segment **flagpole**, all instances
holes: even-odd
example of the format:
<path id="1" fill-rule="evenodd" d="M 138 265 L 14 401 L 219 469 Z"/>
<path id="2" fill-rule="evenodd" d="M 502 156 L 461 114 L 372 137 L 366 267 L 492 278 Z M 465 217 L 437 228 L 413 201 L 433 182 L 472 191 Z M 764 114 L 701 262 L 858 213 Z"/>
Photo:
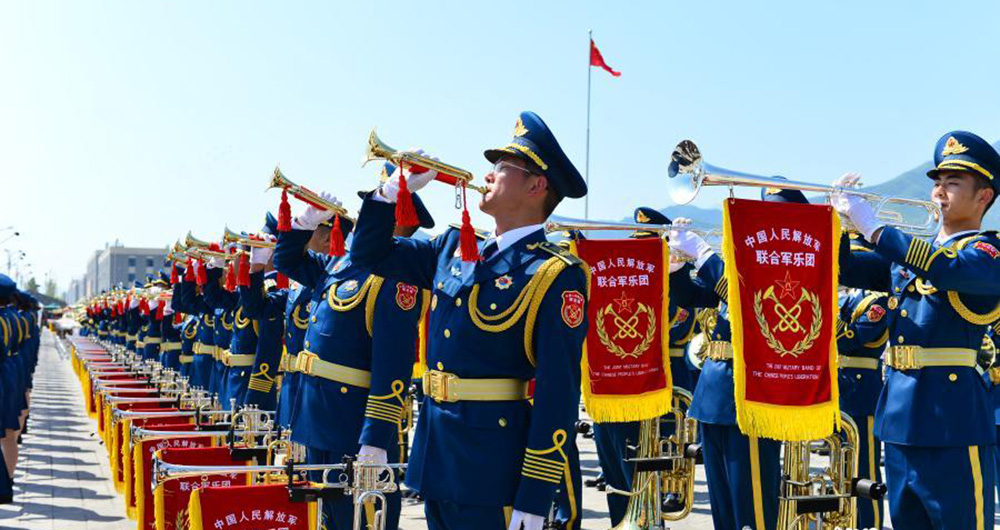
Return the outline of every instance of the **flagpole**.
<path id="1" fill-rule="evenodd" d="M 588 188 L 588 192 L 585 196 L 585 210 L 584 219 L 589 219 L 589 196 L 590 198 L 589 171 L 590 139 L 591 82 L 592 68 L 591 62 L 592 34 L 592 30 L 588 30 L 588 50 L 587 54 L 588 58 L 587 69 L 588 73 L 587 88 L 587 118 L 586 141 L 585 168 L 585 181 Z"/>

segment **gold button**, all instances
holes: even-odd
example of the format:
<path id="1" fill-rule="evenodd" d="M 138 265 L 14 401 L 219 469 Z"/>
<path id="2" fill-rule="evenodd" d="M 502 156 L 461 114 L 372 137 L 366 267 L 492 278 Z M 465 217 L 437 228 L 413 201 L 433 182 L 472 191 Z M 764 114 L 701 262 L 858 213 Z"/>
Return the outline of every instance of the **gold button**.
<path id="1" fill-rule="evenodd" d="M 315 323 L 317 321 L 317 317 L 315 316 L 314 315 L 311 319 L 311 321 Z"/>
<path id="2" fill-rule="evenodd" d="M 346 394 L 348 391 L 347 387 L 341 387 L 340 391 L 342 394 Z"/>
<path id="3" fill-rule="evenodd" d="M 957 381 L 958 377 L 957 374 L 953 373 L 950 373 L 948 377 L 951 382 L 953 382 Z"/>
<path id="4" fill-rule="evenodd" d="M 438 299 L 437 295 L 436 294 L 432 296 L 431 310 L 435 310 L 437 305 Z"/>
<path id="5" fill-rule="evenodd" d="M 897 339 L 897 344 L 901 344 L 904 342 L 904 338 L 901 334 Z"/>
<path id="6" fill-rule="evenodd" d="M 438 282 L 437 284 L 437 288 L 442 290 L 444 285 L 443 282 Z"/>
<path id="7" fill-rule="evenodd" d="M 491 303 L 490 306 L 491 310 L 496 310 L 497 308 L 497 304 L 493 303 Z"/>
<path id="8" fill-rule="evenodd" d="M 308 348 L 310 347 L 310 343 L 307 339 L 307 341 L 305 341 L 305 347 Z"/>
<path id="9" fill-rule="evenodd" d="M 901 290 L 900 287 L 896 286 L 895 288 L 894 286 L 894 291 L 898 293 Z"/>
<path id="10" fill-rule="evenodd" d="M 501 417 L 500 419 L 499 417 L 498 424 L 502 427 L 506 427 L 507 425 L 507 421 L 505 418 Z"/>
<path id="11" fill-rule="evenodd" d="M 457 298 L 455 301 L 455 303 L 456 307 L 460 307 L 462 306 L 462 302 L 461 298 Z"/>
<path id="12" fill-rule="evenodd" d="M 439 370 L 443 370 L 444 368 L 444 366 L 442 362 L 437 362 L 436 364 L 436 368 Z"/>
<path id="13" fill-rule="evenodd" d="M 907 314 L 907 310 L 903 309 L 900 312 L 900 316 L 902 317 L 906 317 L 908 313 Z"/>
<path id="14" fill-rule="evenodd" d="M 445 338 L 449 338 L 451 335 L 450 331 L 449 329 L 445 329 L 444 332 L 444 336 Z"/>
<path id="15" fill-rule="evenodd" d="M 856 377 L 857 380 L 861 380 L 862 379 L 862 375 L 861 374 L 857 374 Z"/>
<path id="16" fill-rule="evenodd" d="M 908 292 L 912 292 L 915 290 L 915 286 L 911 284 L 912 285 L 907 286 L 907 290 Z"/>

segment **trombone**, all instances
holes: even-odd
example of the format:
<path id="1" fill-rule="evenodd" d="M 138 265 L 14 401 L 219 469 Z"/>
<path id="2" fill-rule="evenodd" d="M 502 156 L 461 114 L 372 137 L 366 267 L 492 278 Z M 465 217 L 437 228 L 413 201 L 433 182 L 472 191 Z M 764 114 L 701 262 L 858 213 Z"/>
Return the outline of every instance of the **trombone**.
<path id="1" fill-rule="evenodd" d="M 232 243 L 249 247 L 260 248 L 275 248 L 276 242 L 256 238 L 235 232 L 228 228 L 228 225 L 224 230 L 223 242 Z"/>
<path id="2" fill-rule="evenodd" d="M 409 166 L 413 168 L 421 168 L 427 170 L 433 170 L 437 172 L 436 180 L 458 187 L 462 185 L 485 195 L 487 191 L 486 187 L 472 183 L 473 175 L 470 171 L 438 161 L 412 151 L 395 150 L 381 141 L 373 128 L 368 139 L 368 144 L 362 166 L 372 161 L 379 160 L 389 161 L 399 167 Z"/>
<path id="3" fill-rule="evenodd" d="M 308 189 L 293 182 L 283 175 L 283 174 L 277 166 L 274 170 L 268 189 L 280 188 L 291 195 L 308 204 L 317 208 L 333 212 L 337 215 L 346 219 L 353 220 L 346 209 L 322 198 L 319 194 Z"/>
<path id="4" fill-rule="evenodd" d="M 930 201 L 885 196 L 855 189 L 761 176 L 716 167 L 705 162 L 696 144 L 688 139 L 678 144 L 672 154 L 668 169 L 668 194 L 676 204 L 689 204 L 704 186 L 746 186 L 795 190 L 828 194 L 843 193 L 858 196 L 870 203 L 879 220 L 913 236 L 936 236 L 941 226 L 941 211 L 938 205 Z M 904 207 L 923 212 L 922 222 L 907 222 Z M 853 231 L 853 226 L 846 221 L 847 228 Z"/>

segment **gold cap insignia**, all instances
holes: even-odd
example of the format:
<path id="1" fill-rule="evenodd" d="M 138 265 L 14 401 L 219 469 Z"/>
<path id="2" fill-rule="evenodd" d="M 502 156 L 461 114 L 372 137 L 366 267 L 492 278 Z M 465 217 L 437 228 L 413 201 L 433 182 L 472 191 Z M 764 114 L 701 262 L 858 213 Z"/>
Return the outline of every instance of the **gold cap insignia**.
<path id="1" fill-rule="evenodd" d="M 513 132 L 514 137 L 520 137 L 525 135 L 528 133 L 528 129 L 524 125 L 522 120 L 519 116 L 515 125 L 514 134 Z"/>
<path id="2" fill-rule="evenodd" d="M 650 218 L 641 210 L 638 210 L 636 214 L 636 221 L 640 223 L 646 223 L 650 222 Z"/>
<path id="3" fill-rule="evenodd" d="M 773 187 L 769 187 L 765 189 L 765 193 L 768 195 L 775 195 L 779 194 L 784 190 L 781 188 Z"/>
<path id="4" fill-rule="evenodd" d="M 389 177 L 386 166 L 384 165 L 383 165 L 381 170 L 380 183 L 383 183 L 389 179 Z"/>
<path id="5" fill-rule="evenodd" d="M 941 154 L 942 157 L 947 157 L 947 156 L 960 154 L 968 151 L 968 148 L 960 143 L 953 137 L 949 137 Z"/>

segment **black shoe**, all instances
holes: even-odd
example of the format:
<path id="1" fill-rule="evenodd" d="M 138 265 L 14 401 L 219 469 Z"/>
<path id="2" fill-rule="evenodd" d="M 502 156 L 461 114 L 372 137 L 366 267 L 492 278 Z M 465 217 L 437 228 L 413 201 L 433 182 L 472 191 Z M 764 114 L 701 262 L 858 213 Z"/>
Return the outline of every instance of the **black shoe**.
<path id="1" fill-rule="evenodd" d="M 597 477 L 585 479 L 583 484 L 587 487 L 597 487 L 605 482 L 603 475 L 598 475 Z"/>

